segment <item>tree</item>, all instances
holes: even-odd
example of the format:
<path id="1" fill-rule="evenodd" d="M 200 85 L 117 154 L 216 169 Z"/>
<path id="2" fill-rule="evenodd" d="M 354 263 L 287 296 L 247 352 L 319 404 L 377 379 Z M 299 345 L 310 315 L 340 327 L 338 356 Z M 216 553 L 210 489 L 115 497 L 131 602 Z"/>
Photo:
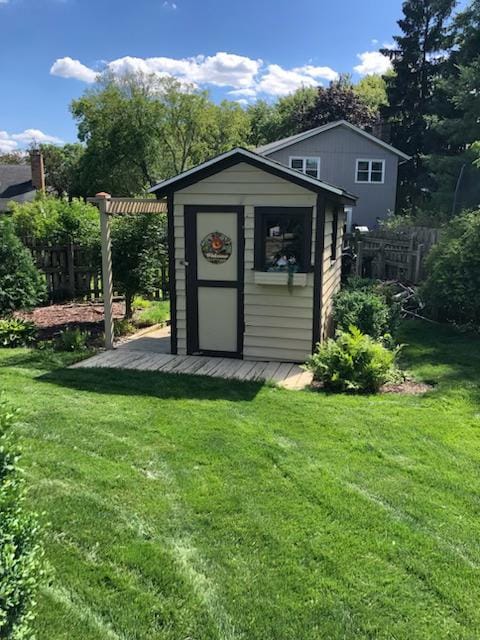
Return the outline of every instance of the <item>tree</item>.
<path id="1" fill-rule="evenodd" d="M 381 52 L 392 60 L 394 74 L 386 77 L 388 105 L 382 108 L 382 114 L 391 124 L 391 143 L 412 156 L 412 160 L 405 165 L 400 180 L 400 205 L 414 210 L 425 187 L 426 174 L 423 169 L 422 156 L 438 149 L 441 143 L 432 126 L 431 121 L 435 114 L 433 103 L 436 82 L 444 70 L 446 62 L 445 51 L 450 49 L 451 45 L 448 28 L 448 22 L 456 0 L 406 0 L 403 4 L 403 18 L 398 21 L 402 34 L 393 38 L 396 44 L 395 49 L 382 49 Z"/>
<path id="2" fill-rule="evenodd" d="M 62 146 L 47 144 L 40 145 L 40 150 L 44 158 L 45 176 L 47 191 L 53 193 L 59 197 L 80 195 L 82 191 L 82 187 L 79 181 L 80 164 L 85 150 L 83 145 L 77 143 L 73 144 L 66 144 Z"/>
<path id="3" fill-rule="evenodd" d="M 355 91 L 352 85 L 344 78 L 340 78 L 340 80 L 331 82 L 327 88 L 321 87 L 317 88 L 317 95 L 313 106 L 307 110 L 302 119 L 299 129 L 303 131 L 329 123 L 340 120 L 345 120 L 353 124 L 362 128 L 371 126 L 375 123 L 376 115 L 365 101 Z"/>
<path id="4" fill-rule="evenodd" d="M 0 638 L 19 640 L 34 637 L 32 626 L 35 615 L 35 601 L 38 585 L 44 574 L 43 563 L 43 552 L 37 516 L 25 509 L 25 488 L 18 466 L 19 452 L 12 439 L 11 430 L 16 415 L 0 398 L 0 570 L 1 574 L 0 593 Z"/>
<path id="5" fill-rule="evenodd" d="M 10 313 L 18 309 L 29 308 L 38 304 L 43 298 L 45 294 L 45 284 L 41 275 L 37 269 L 30 253 L 23 245 L 15 233 L 13 225 L 9 219 L 2 219 L 0 223 L 0 316 Z"/>
<path id="6" fill-rule="evenodd" d="M 355 93 L 370 109 L 373 114 L 377 115 L 381 107 L 387 106 L 388 102 L 385 78 L 378 74 L 370 74 L 363 77 L 353 88 Z"/>
<path id="7" fill-rule="evenodd" d="M 151 293 L 158 281 L 158 271 L 166 260 L 166 220 L 165 215 L 149 214 L 140 215 L 136 214 L 112 218 L 112 260 L 113 280 L 115 289 L 125 295 L 126 318 L 130 318 L 132 314 L 132 305 L 135 294 Z"/>
<path id="8" fill-rule="evenodd" d="M 26 153 L 18 151 L 13 151 L 1 154 L 0 155 L 0 165 L 7 164 L 16 165 L 20 165 L 28 163 L 28 156 Z"/>
<path id="9" fill-rule="evenodd" d="M 173 78 L 160 78 L 154 75 L 135 74 L 115 77 L 108 73 L 101 77 L 97 86 L 72 103 L 72 112 L 78 123 L 79 139 L 85 143 L 85 152 L 80 161 L 80 170 L 84 195 L 91 195 L 101 190 L 124 196 L 137 195 L 160 180 L 181 172 L 232 146 L 246 144 L 248 137 L 248 116 L 238 104 L 225 101 L 218 105 L 211 103 L 207 92 L 198 90 L 194 86 L 181 83 Z"/>
<path id="10" fill-rule="evenodd" d="M 54 244 L 65 244 L 71 242 L 86 246 L 99 243 L 99 216 L 97 208 L 79 199 L 68 200 L 50 195 L 37 194 L 35 201 L 24 203 L 12 202 L 12 220 L 17 234 L 20 238 Z"/>
<path id="11" fill-rule="evenodd" d="M 249 134 L 248 141 L 254 148 L 268 143 L 278 138 L 277 133 L 279 129 L 279 115 L 275 105 L 270 104 L 264 100 L 258 100 L 247 107 L 247 115 L 249 119 Z"/>

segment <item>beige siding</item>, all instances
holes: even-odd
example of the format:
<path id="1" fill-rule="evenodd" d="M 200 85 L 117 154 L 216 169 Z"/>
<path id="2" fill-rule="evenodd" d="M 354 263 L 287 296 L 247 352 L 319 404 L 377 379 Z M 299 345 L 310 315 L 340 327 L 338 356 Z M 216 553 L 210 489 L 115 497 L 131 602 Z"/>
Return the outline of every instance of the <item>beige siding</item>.
<path id="1" fill-rule="evenodd" d="M 306 286 L 289 289 L 285 286 L 255 285 L 254 280 L 253 262 L 254 256 L 254 206 L 313 206 L 312 265 L 314 257 L 315 214 L 316 194 L 280 178 L 244 163 L 232 167 L 179 191 L 175 195 L 174 223 L 176 243 L 175 260 L 175 270 L 177 281 L 178 331 L 178 353 L 185 353 L 186 344 L 185 289 L 185 267 L 179 263 L 184 257 L 183 209 L 185 205 L 240 205 L 245 207 L 245 309 L 244 359 L 302 361 L 311 353 L 313 313 L 313 273 L 308 274 Z"/>
<path id="2" fill-rule="evenodd" d="M 335 293 L 340 289 L 341 283 L 341 252 L 343 237 L 343 228 L 345 221 L 345 216 L 342 210 L 340 209 L 338 220 L 337 247 L 336 258 L 335 262 L 331 260 L 332 243 L 332 229 L 334 206 L 329 204 L 326 211 L 324 253 L 323 258 L 322 291 L 321 336 L 322 340 L 332 335 L 333 331 L 332 318 L 332 300 Z"/>

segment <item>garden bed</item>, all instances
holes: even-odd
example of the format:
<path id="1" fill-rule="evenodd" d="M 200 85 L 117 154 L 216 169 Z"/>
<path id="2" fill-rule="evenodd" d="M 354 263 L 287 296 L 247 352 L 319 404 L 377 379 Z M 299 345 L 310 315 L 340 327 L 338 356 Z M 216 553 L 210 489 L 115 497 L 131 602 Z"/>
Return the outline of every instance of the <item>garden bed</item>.
<path id="1" fill-rule="evenodd" d="M 69 328 L 79 328 L 84 331 L 88 331 L 94 336 L 100 335 L 104 330 L 103 319 L 104 321 L 104 312 L 102 303 L 67 303 L 35 308 L 32 312 L 17 312 L 15 315 L 31 322 L 37 327 L 40 340 L 47 340 L 52 338 L 59 334 L 62 329 Z M 114 302 L 113 307 L 113 317 L 117 319 L 124 318 L 125 306 L 123 302 Z"/>

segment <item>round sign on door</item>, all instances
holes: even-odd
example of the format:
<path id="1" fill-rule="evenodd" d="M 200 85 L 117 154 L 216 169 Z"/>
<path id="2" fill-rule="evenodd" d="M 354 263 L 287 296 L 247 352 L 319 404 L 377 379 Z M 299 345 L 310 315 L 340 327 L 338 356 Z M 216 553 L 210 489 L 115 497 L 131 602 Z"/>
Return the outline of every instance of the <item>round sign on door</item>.
<path id="1" fill-rule="evenodd" d="M 229 259 L 232 253 L 232 242 L 231 238 L 219 231 L 215 231 L 206 235 L 202 240 L 200 244 L 202 253 L 205 259 L 214 264 L 223 264 Z"/>

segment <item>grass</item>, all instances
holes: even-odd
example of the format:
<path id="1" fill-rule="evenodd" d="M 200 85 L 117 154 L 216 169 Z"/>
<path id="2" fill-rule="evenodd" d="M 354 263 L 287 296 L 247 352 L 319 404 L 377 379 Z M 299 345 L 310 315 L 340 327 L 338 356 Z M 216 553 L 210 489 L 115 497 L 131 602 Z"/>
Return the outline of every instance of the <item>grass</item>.
<path id="1" fill-rule="evenodd" d="M 156 324 L 164 324 L 170 317 L 170 308 L 169 301 L 150 301 L 143 299 L 136 299 L 139 303 L 139 308 L 135 315 L 135 321 L 137 325 L 142 327 L 155 325 Z"/>
<path id="2" fill-rule="evenodd" d="M 289 391 L 248 383 L 152 373 L 63 369 L 75 356 L 22 350 L 0 350 L 0 375 L 7 399 L 21 408 L 20 432 L 24 450 L 23 465 L 29 482 L 31 503 L 50 523 L 46 543 L 52 578 L 40 595 L 37 627 L 38 639 L 98 640 L 189 639 L 202 640 L 397 639 L 472 639 L 480 637 L 480 412 L 479 407 L 480 339 L 410 322 L 403 328 L 404 362 L 417 377 L 437 384 L 434 391 L 424 396 L 343 396 Z"/>

